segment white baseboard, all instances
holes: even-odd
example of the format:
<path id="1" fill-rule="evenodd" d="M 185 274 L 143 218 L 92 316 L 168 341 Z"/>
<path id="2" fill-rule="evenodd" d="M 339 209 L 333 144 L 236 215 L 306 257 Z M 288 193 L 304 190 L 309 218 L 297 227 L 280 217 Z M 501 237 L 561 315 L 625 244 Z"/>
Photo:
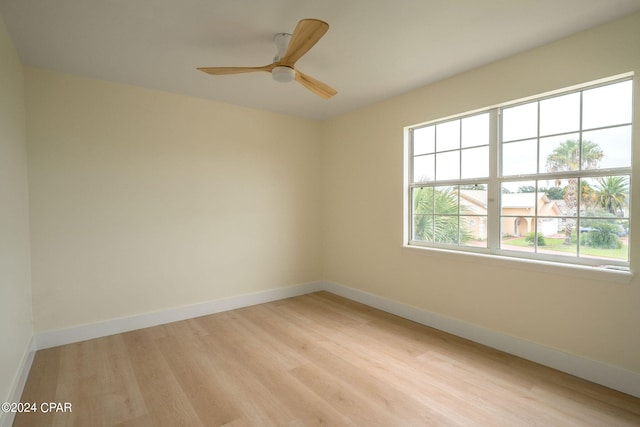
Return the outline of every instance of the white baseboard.
<path id="1" fill-rule="evenodd" d="M 324 282 L 322 288 L 327 291 L 364 304 L 399 316 L 452 334 L 558 370 L 631 395 L 640 398 L 640 373 L 602 362 L 586 358 L 519 338 L 511 336 L 473 324 L 451 318 L 422 309 L 332 282 Z"/>
<path id="2" fill-rule="evenodd" d="M 36 345 L 35 336 L 32 336 L 24 355 L 13 384 L 7 402 L 20 402 L 23 391 L 32 365 L 36 350 Z M 15 413 L 0 411 L 0 427 L 11 427 L 15 417 Z"/>
<path id="3" fill-rule="evenodd" d="M 278 288 L 149 313 L 57 330 L 47 331 L 36 334 L 35 341 L 37 349 L 42 349 L 187 319 L 324 290 L 399 316 L 523 358 L 617 390 L 640 398 L 640 373 L 576 355 L 519 338 L 511 336 L 477 325 L 448 317 L 373 294 L 332 282 L 312 282 L 304 284 Z M 33 357 L 31 353 L 31 359 L 24 363 L 25 380 Z"/>
<path id="4" fill-rule="evenodd" d="M 191 305 L 172 308 L 160 311 L 147 313 L 61 329 L 41 332 L 36 334 L 37 349 L 43 349 L 135 330 L 235 309 L 301 295 L 322 290 L 323 282 L 312 282 L 304 284 L 283 287 L 204 302 Z"/>

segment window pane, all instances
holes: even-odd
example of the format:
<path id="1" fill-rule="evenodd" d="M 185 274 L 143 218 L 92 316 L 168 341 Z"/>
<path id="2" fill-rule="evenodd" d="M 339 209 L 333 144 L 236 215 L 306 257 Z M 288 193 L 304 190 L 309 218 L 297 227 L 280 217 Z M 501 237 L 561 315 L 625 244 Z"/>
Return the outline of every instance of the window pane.
<path id="1" fill-rule="evenodd" d="M 529 140 L 527 141 L 523 141 L 504 144 L 502 146 L 502 172 L 504 176 L 511 176 L 516 175 L 536 173 L 537 167 L 537 140 Z"/>
<path id="2" fill-rule="evenodd" d="M 628 222 L 619 220 L 595 219 L 586 219 L 581 222 L 579 242 L 580 242 L 580 257 L 603 259 L 603 264 L 608 259 L 623 261 L 628 261 L 629 257 L 628 240 Z"/>
<path id="3" fill-rule="evenodd" d="M 538 103 L 536 102 L 515 107 L 502 109 L 502 141 L 510 141 L 536 137 L 538 124 L 537 109 Z"/>
<path id="4" fill-rule="evenodd" d="M 487 190 L 488 184 L 476 184 L 474 185 L 464 186 L 459 189 L 461 212 L 465 214 L 476 215 L 487 215 L 487 198 L 488 200 Z"/>
<path id="5" fill-rule="evenodd" d="M 465 246 L 482 247 L 487 248 L 487 216 L 464 216 L 460 218 L 460 243 Z"/>
<path id="6" fill-rule="evenodd" d="M 546 180 L 538 180 L 538 188 L 539 196 L 544 195 L 548 199 L 556 202 L 556 204 L 560 207 L 562 213 L 564 211 L 564 189 L 561 185 L 563 181 L 552 179 Z M 564 215 L 564 213 L 560 214 Z"/>
<path id="7" fill-rule="evenodd" d="M 540 139 L 539 164 L 539 173 L 578 170 L 580 165 L 579 160 L 579 153 L 580 149 L 579 142 L 579 134 L 570 134 L 566 135 L 549 137 Z"/>
<path id="8" fill-rule="evenodd" d="M 416 155 L 431 153 L 435 152 L 435 125 L 426 127 L 414 129 L 413 134 L 413 154 Z"/>
<path id="9" fill-rule="evenodd" d="M 489 145 L 490 121 L 490 117 L 489 113 L 485 113 L 463 119 L 462 120 L 462 127 L 461 144 L 462 148 L 471 147 L 482 145 Z"/>
<path id="10" fill-rule="evenodd" d="M 412 189 L 412 206 L 413 210 L 412 215 L 413 219 L 412 238 L 414 240 L 427 241 L 432 241 L 433 231 L 433 207 L 434 200 L 433 196 L 434 192 L 433 188 L 429 187 L 425 187 L 421 188 L 416 188 Z"/>
<path id="11" fill-rule="evenodd" d="M 629 195 L 629 176 L 605 176 L 607 177 L 587 178 L 581 179 L 580 215 L 584 217 L 600 217 L 604 218 L 609 217 L 627 218 L 629 215 Z M 584 225 L 584 221 L 580 224 Z"/>
<path id="12" fill-rule="evenodd" d="M 535 181 L 517 181 L 515 182 L 503 182 L 501 188 L 501 215 L 515 217 L 528 216 L 533 214 L 535 207 Z"/>
<path id="13" fill-rule="evenodd" d="M 501 217 L 501 249 L 529 252 L 534 252 L 534 245 L 527 240 L 528 235 L 533 232 L 534 217 L 518 216 L 520 217 Z"/>
<path id="14" fill-rule="evenodd" d="M 600 127 L 631 123 L 632 119 L 632 80 L 583 91 L 583 128 L 588 129 Z"/>
<path id="15" fill-rule="evenodd" d="M 577 216 L 578 201 L 579 193 L 578 184 L 578 179 L 574 178 L 568 179 L 557 179 L 553 180 L 554 191 L 561 192 L 563 204 L 558 198 L 558 202 L 562 207 L 563 215 L 573 217 Z"/>
<path id="16" fill-rule="evenodd" d="M 539 218 L 537 221 L 537 253 L 577 257 L 577 246 L 575 237 L 572 239 L 572 243 L 568 243 L 567 236 L 557 231 L 562 227 L 562 218 Z"/>
<path id="17" fill-rule="evenodd" d="M 482 146 L 484 147 L 473 148 L 461 150 L 461 178 L 465 179 L 468 178 L 483 178 L 489 176 L 489 146 Z"/>
<path id="18" fill-rule="evenodd" d="M 545 217 L 543 218 L 538 218 L 537 227 L 537 233 L 547 240 L 552 239 L 558 240 L 554 243 L 562 244 L 565 240 L 565 235 L 560 232 L 561 226 L 561 217 Z M 539 246 L 543 246 L 545 242 L 539 241 Z M 550 245 L 551 241 L 546 243 Z"/>
<path id="19" fill-rule="evenodd" d="M 438 152 L 448 150 L 456 149 L 460 148 L 460 120 L 451 121 L 436 125 L 436 149 Z"/>
<path id="20" fill-rule="evenodd" d="M 431 187 L 424 187 L 420 188 L 416 188 L 412 189 L 412 193 L 413 211 L 414 214 L 432 214 L 434 210 L 434 189 Z"/>
<path id="21" fill-rule="evenodd" d="M 457 216 L 446 216 L 434 215 L 434 230 L 433 241 L 438 243 L 457 244 L 459 243 L 459 223 L 458 225 L 459 217 Z"/>
<path id="22" fill-rule="evenodd" d="M 622 126 L 613 128 L 587 132 L 583 133 L 582 159 L 583 169 L 602 169 L 620 167 L 631 167 L 631 126 Z"/>
<path id="23" fill-rule="evenodd" d="M 556 97 L 544 100 L 540 102 L 540 135 L 548 135 L 578 131 L 580 126 L 580 92 Z"/>
<path id="24" fill-rule="evenodd" d="M 415 157 L 413 161 L 413 182 L 424 182 L 433 181 L 435 177 L 435 155 L 431 154 L 432 155 L 426 155 Z"/>
<path id="25" fill-rule="evenodd" d="M 535 181 L 519 181 L 515 182 L 503 182 L 501 188 L 501 199 L 500 203 L 501 219 L 501 248 L 511 250 L 530 252 L 534 252 L 534 245 L 526 240 L 529 234 L 534 232 L 535 222 L 533 215 L 535 211 Z"/>
<path id="26" fill-rule="evenodd" d="M 563 238 L 565 247 L 556 249 L 561 253 L 577 255 L 577 218 L 578 200 L 580 196 L 579 185 L 579 180 L 575 178 L 568 179 L 551 179 L 538 182 L 539 191 L 538 210 L 537 212 L 540 217 L 544 216 L 552 218 L 558 218 L 557 224 L 557 230 L 552 230 L 550 224 L 545 224 L 545 229 L 546 237 L 552 237 Z"/>
<path id="27" fill-rule="evenodd" d="M 577 256 L 576 240 L 571 236 L 575 235 L 575 210 L 568 210 L 566 198 L 568 181 L 556 180 L 537 181 L 536 211 L 537 221 L 536 220 L 537 253 Z M 530 239 L 534 239 L 533 234 Z"/>
<path id="28" fill-rule="evenodd" d="M 413 215 L 413 225 L 412 240 L 431 242 L 433 242 L 433 215 Z"/>
<path id="29" fill-rule="evenodd" d="M 443 180 L 460 179 L 460 151 L 450 151 L 452 152 L 436 153 L 436 180 Z"/>
<path id="30" fill-rule="evenodd" d="M 447 215 L 458 215 L 459 209 L 459 203 L 457 190 L 457 186 L 442 186 L 438 187 L 435 187 L 433 196 L 434 200 L 434 211 L 436 214 Z"/>
<path id="31" fill-rule="evenodd" d="M 468 246 L 481 247 L 487 247 L 487 188 L 487 184 L 478 184 L 471 186 L 459 187 L 458 192 L 460 196 L 460 211 L 462 215 L 460 221 L 460 244 Z"/>

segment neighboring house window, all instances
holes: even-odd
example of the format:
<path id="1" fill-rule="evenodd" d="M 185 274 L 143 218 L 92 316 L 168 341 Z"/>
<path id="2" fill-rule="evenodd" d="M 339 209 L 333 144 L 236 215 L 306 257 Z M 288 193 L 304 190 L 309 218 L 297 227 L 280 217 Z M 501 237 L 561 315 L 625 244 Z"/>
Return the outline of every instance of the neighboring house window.
<path id="1" fill-rule="evenodd" d="M 408 160 L 408 245 L 424 246 L 587 265 L 608 265 L 623 269 L 629 266 L 629 245 L 633 80 L 627 78 L 458 117 L 409 128 Z"/>

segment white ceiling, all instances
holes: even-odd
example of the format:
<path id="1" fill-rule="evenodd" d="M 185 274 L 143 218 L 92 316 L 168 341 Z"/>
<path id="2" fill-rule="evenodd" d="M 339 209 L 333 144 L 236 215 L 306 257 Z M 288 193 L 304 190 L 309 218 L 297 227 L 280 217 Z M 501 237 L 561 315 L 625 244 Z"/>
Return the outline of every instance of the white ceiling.
<path id="1" fill-rule="evenodd" d="M 411 90 L 444 78 L 640 10 L 640 0 L 0 0 L 0 12 L 23 64 L 84 76 L 145 87 L 310 118 L 326 119 Z M 265 72 L 213 77 L 195 69 L 204 66 L 256 66 L 270 64 L 276 51 L 272 36 L 279 32 L 291 32 L 302 17 L 326 20 L 331 28 L 312 50 L 296 64 L 300 70 L 336 88 L 339 94 L 329 100 L 323 100 L 295 82 L 285 84 L 277 83 Z"/>

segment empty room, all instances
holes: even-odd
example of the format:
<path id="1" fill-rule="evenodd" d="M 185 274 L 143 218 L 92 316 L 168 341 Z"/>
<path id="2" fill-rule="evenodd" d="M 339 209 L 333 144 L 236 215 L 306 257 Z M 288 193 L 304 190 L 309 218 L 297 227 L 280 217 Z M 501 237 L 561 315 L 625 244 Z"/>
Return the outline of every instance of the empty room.
<path id="1" fill-rule="evenodd" d="M 395 0 L 271 0 L 0 1 L 0 426 L 640 426 L 640 239 L 640 149 L 640 83 L 640 0 Z"/>

